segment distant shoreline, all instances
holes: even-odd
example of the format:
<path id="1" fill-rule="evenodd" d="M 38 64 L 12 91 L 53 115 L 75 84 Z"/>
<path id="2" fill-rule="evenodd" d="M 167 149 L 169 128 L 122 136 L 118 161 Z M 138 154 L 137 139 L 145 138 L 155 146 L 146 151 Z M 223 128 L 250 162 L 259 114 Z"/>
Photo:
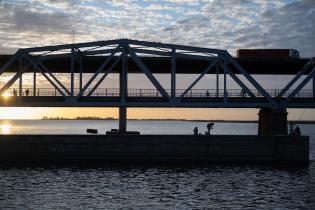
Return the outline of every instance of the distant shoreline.
<path id="1" fill-rule="evenodd" d="M 258 123 L 258 121 L 256 120 L 207 120 L 189 119 L 128 119 L 128 121 L 177 121 L 196 122 L 214 122 L 221 123 L 219 122 L 226 123 Z M 65 120 L 63 121 L 72 120 L 95 120 L 112 121 L 116 121 L 119 119 L 115 118 L 94 118 L 90 117 L 84 118 L 86 117 L 72 118 L 64 118 L 58 117 L 56 118 L 52 118 L 32 119 L 0 119 L 0 121 L 13 120 L 48 120 L 46 121 L 53 120 Z M 297 121 L 290 121 L 289 119 L 288 124 L 291 122 L 292 122 L 295 124 L 315 124 L 315 121 L 307 121 L 303 120 Z"/>
<path id="2" fill-rule="evenodd" d="M 129 119 L 127 120 L 138 121 L 178 121 L 197 122 L 215 122 L 234 123 L 258 123 L 258 120 L 210 120 L 186 119 Z M 43 118 L 39 120 L 106 120 L 119 120 L 116 118 L 107 117 L 109 118 L 88 117 L 84 117 L 70 118 L 65 118 L 58 117 L 54 118 Z M 292 122 L 295 124 L 315 124 L 315 121 L 306 121 L 302 120 L 298 121 L 290 121 L 289 119 L 288 123 Z"/>

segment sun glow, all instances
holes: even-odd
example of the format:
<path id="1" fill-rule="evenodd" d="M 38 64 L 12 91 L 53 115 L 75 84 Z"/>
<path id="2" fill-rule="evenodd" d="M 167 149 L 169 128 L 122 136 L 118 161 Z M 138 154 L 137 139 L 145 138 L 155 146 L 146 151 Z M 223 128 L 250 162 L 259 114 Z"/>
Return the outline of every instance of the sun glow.
<path id="1" fill-rule="evenodd" d="M 11 124 L 2 124 L 0 125 L 1 131 L 1 133 L 4 134 L 9 134 L 12 126 Z"/>
<path id="2" fill-rule="evenodd" d="M 2 94 L 2 97 L 7 98 L 11 96 L 8 92 L 6 92 Z"/>

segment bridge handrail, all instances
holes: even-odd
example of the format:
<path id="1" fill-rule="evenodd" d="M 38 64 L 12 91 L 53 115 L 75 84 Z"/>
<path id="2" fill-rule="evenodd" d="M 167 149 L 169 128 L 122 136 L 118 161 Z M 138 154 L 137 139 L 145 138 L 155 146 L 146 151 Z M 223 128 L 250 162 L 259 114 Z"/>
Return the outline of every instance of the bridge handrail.
<path id="1" fill-rule="evenodd" d="M 224 89 L 210 89 L 192 89 L 188 91 L 185 97 L 224 97 Z M 55 88 L 35 88 L 35 94 L 33 94 L 33 88 L 24 87 L 26 88 L 22 88 L 22 96 L 26 96 L 27 91 L 28 89 L 28 96 L 62 96 Z M 156 89 L 142 88 L 128 88 L 128 97 L 163 97 Z M 120 93 L 119 88 L 98 88 L 91 96 L 98 97 L 118 97 Z M 246 94 L 240 89 L 227 89 L 226 92 L 227 97 L 240 97 L 244 98 L 245 97 L 249 98 L 250 96 Z M 313 91 L 310 89 L 304 89 L 299 91 L 295 97 L 296 98 L 313 98 Z M 281 91 L 281 89 L 265 89 L 272 97 L 276 98 Z M 12 96 L 14 95 L 14 89 L 16 92 L 16 96 L 19 96 L 19 92 L 18 88 L 10 88 L 5 92 L 5 95 Z M 186 89 L 176 89 L 176 96 L 180 96 Z M 264 97 L 256 90 L 251 90 L 256 97 Z M 74 91 L 74 95 L 78 94 L 80 91 L 77 87 Z M 87 89 L 83 96 L 87 96 L 91 89 Z M 287 97 L 293 90 L 289 90 L 283 97 Z M 166 89 L 167 94 L 171 94 L 171 89 Z"/>

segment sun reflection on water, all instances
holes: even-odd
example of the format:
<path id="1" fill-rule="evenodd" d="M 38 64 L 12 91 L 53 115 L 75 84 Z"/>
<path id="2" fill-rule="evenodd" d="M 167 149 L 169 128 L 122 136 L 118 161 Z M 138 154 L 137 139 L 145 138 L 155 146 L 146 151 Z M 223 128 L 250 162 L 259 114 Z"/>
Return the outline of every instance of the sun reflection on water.
<path id="1" fill-rule="evenodd" d="M 9 124 L 5 123 L 7 124 L 1 124 L 0 126 L 2 135 L 3 134 L 9 134 L 12 126 L 13 125 Z"/>

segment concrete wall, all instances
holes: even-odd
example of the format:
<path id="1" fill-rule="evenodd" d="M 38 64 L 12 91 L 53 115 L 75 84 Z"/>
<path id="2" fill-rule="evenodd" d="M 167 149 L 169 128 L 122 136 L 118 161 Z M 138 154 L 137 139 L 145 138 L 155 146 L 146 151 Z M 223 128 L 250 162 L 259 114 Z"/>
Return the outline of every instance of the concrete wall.
<path id="1" fill-rule="evenodd" d="M 15 162 L 94 162 L 154 162 L 177 163 L 200 163 L 204 162 L 215 163 L 276 163 L 299 164 L 307 164 L 309 160 L 309 137 L 305 136 L 298 137 L 292 136 L 252 136 L 246 135 L 242 136 L 224 135 L 203 136 L 183 135 L 0 135 L 0 162 L 4 163 Z"/>

